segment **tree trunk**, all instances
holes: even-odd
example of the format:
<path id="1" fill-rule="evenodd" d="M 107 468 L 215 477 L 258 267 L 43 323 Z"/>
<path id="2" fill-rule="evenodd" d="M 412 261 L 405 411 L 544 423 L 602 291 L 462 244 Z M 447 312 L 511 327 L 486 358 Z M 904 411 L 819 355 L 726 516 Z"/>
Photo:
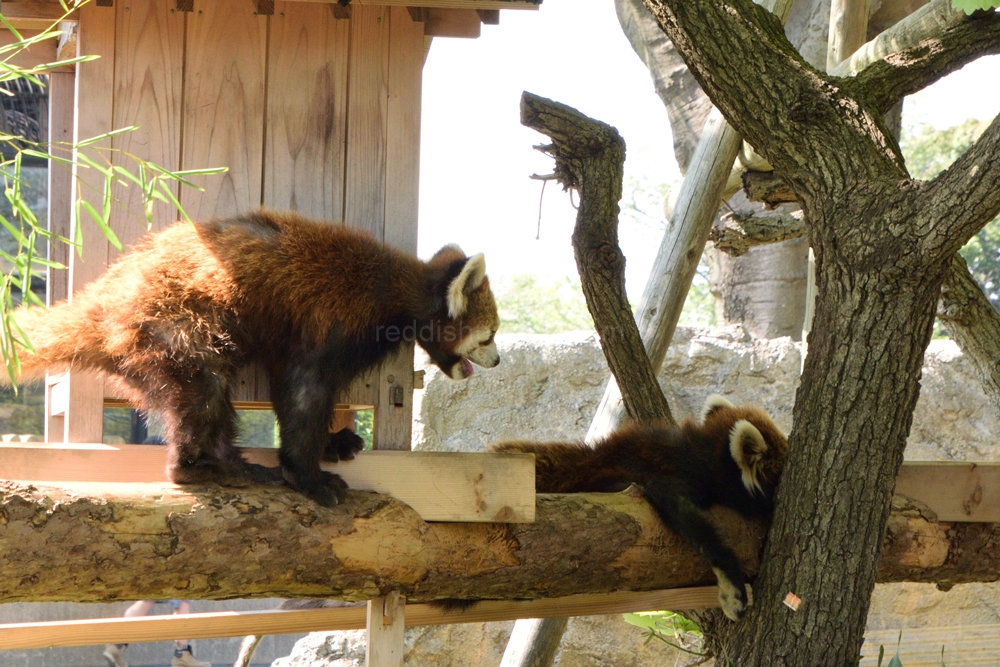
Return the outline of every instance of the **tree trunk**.
<path id="1" fill-rule="evenodd" d="M 307 502 L 290 490 L 261 487 L 251 489 L 181 488 L 168 485 L 116 485 L 115 495 L 106 495 L 107 485 L 77 484 L 46 488 L 0 481 L 0 602 L 58 601 L 97 602 L 132 599 L 271 597 L 367 599 L 397 590 L 411 603 L 446 598 L 528 599 L 625 590 L 652 590 L 714 583 L 712 571 L 696 553 L 674 534 L 665 529 L 639 493 L 539 495 L 535 524 L 456 524 L 425 522 L 407 506 L 387 496 L 351 491 L 345 503 L 329 509 Z M 899 495 L 894 504 L 878 579 L 885 581 L 994 581 L 1000 576 L 1000 524 L 937 522 L 934 513 Z M 736 551 L 750 579 L 758 569 L 766 523 L 745 521 L 728 509 L 713 510 L 713 519 Z"/>
<path id="2" fill-rule="evenodd" d="M 750 612 L 717 646 L 720 657 L 742 667 L 840 667 L 856 664 L 896 479 L 916 403 L 923 351 L 930 338 L 937 298 L 953 254 L 1000 210 L 996 179 L 1000 179 L 1000 119 L 948 170 L 929 184 L 910 181 L 897 144 L 887 129 L 883 114 L 903 97 L 1000 44 L 1000 16 L 988 12 L 968 18 L 908 52 L 879 61 L 849 81 L 832 78 L 808 66 L 786 40 L 777 20 L 747 0 L 644 0 L 717 107 L 799 195 L 816 257 L 818 300 L 801 384 L 797 394 L 787 462 L 776 498 L 776 510 Z M 789 592 L 803 600 L 796 612 L 781 604 Z"/>
<path id="3" fill-rule="evenodd" d="M 818 256 L 818 304 L 802 381 L 797 396 L 788 464 L 776 499 L 779 507 L 765 552 L 766 566 L 755 583 L 755 606 L 745 622 L 737 627 L 734 644 L 722 655 L 730 655 L 740 667 L 784 665 L 850 665 L 859 655 L 877 562 L 889 512 L 892 483 L 898 473 L 918 394 L 918 382 L 924 350 L 930 339 L 937 296 L 943 276 L 942 266 L 906 282 L 890 267 L 858 277 L 845 256 L 836 261 L 826 254 Z M 802 607 L 795 613 L 780 606 L 788 591 L 803 597 Z"/>

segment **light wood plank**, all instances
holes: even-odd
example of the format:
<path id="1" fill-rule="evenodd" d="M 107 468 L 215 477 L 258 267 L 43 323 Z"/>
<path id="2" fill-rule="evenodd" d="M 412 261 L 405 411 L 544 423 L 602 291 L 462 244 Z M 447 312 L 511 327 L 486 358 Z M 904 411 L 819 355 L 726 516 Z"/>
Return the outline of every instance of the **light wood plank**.
<path id="1" fill-rule="evenodd" d="M 343 222 L 347 115 L 348 56 L 350 21 L 337 21 L 326 5 L 278 1 L 271 21 L 271 38 L 269 50 L 267 147 L 264 180 L 264 206 L 277 209 L 290 209 L 319 219 Z"/>
<path id="2" fill-rule="evenodd" d="M 113 156 L 113 162 L 137 175 L 139 166 L 126 153 L 169 169 L 178 169 L 180 165 L 181 137 L 181 103 L 183 86 L 185 13 L 173 11 L 173 3 L 160 0 L 130 0 L 115 3 L 117 24 L 114 117 L 117 126 L 139 126 L 136 130 L 114 138 L 113 145 L 117 152 Z M 115 197 L 123 205 L 113 210 L 112 226 L 123 245 L 131 246 L 148 232 L 140 188 L 131 183 L 127 186 L 119 183 L 114 190 Z M 161 229 L 177 219 L 177 207 L 158 202 L 153 211 L 153 230 Z M 108 254 L 112 261 L 120 254 L 113 246 Z M 177 188 L 175 183 L 171 189 L 176 196 Z"/>
<path id="3" fill-rule="evenodd" d="M 351 43 L 348 104 L 347 150 L 344 221 L 351 227 L 367 231 L 380 240 L 384 240 L 387 111 L 388 103 L 389 20 L 390 11 L 387 7 L 360 6 L 353 8 L 351 21 Z"/>
<path id="4" fill-rule="evenodd" d="M 23 49 L 5 62 L 21 67 L 28 68 L 57 61 L 57 50 L 59 39 L 55 38 L 35 43 Z M 13 33 L 5 29 L 0 29 L 0 46 L 7 46 L 21 41 L 16 38 Z M 19 30 L 22 38 L 27 39 L 39 35 L 41 30 Z M 6 9 L 8 5 L 4 4 L 2 9 L 6 18 Z"/>
<path id="5" fill-rule="evenodd" d="M 534 521 L 534 457 L 523 454 L 429 452 L 369 452 L 361 452 L 355 460 L 322 465 L 326 469 L 341 475 L 351 488 L 388 494 L 409 505 L 426 521 L 497 522 L 523 523 Z M 0 479 L 53 483 L 152 483 L 163 486 L 166 447 L 145 445 L 103 445 L 94 443 L 71 447 L 41 443 L 1 443 L 0 448 Z M 243 449 L 245 459 L 262 465 L 278 466 L 277 449 Z"/>
<path id="6" fill-rule="evenodd" d="M 527 0 L 353 0 L 352 5 L 407 6 L 412 7 L 431 7 L 461 9 L 481 9 L 485 10 L 518 9 L 538 10 L 538 3 Z M 295 0 L 303 2 L 321 2 L 325 4 L 331 4 L 337 0 Z"/>
<path id="7" fill-rule="evenodd" d="M 420 118 L 424 37 L 423 24 L 412 20 L 409 12 L 404 7 L 393 7 L 390 12 L 390 30 L 388 72 L 388 103 L 386 119 L 386 190 L 384 208 L 384 243 L 415 254 L 417 248 L 417 231 L 420 145 Z M 407 341 L 401 350 L 380 369 L 378 383 L 378 405 L 375 421 L 374 442 L 377 449 L 410 450 L 412 433 L 413 341 Z M 401 396 L 402 404 L 397 404 Z"/>
<path id="8" fill-rule="evenodd" d="M 101 56 L 96 60 L 79 64 L 77 70 L 75 141 L 100 135 L 115 128 L 112 99 L 114 90 L 116 13 L 114 8 L 88 3 L 79 10 L 78 53 Z M 67 442 L 100 441 L 103 437 L 103 411 L 104 379 L 97 374 L 75 371 L 66 375 L 68 407 L 62 419 L 62 439 Z M 80 226 L 84 240 L 82 255 L 75 252 L 70 256 L 69 291 L 70 295 L 103 274 L 107 267 L 109 243 L 94 222 L 85 215 Z M 103 177 L 94 169 L 74 169 L 73 199 L 86 198 L 100 211 L 103 183 Z M 85 149 L 92 159 L 107 162 L 107 155 L 95 149 Z M 53 432 L 58 425 L 53 421 Z"/>
<path id="9" fill-rule="evenodd" d="M 952 522 L 1000 522 L 1000 465 L 990 463 L 932 462 L 905 462 L 896 481 L 895 493 L 912 498 L 927 506 L 937 514 L 939 521 Z"/>
<path id="10" fill-rule="evenodd" d="M 481 20 L 475 9 L 450 9 L 432 8 L 427 11 L 425 26 L 425 34 L 430 36 L 460 38 L 478 38 L 481 33 Z"/>
<path id="11" fill-rule="evenodd" d="M 58 1 L 54 0 L 6 0 L 3 3 L 2 12 L 5 18 L 17 29 L 34 29 L 41 30 L 61 20 L 70 21 L 79 21 L 79 10 L 72 11 L 67 14 Z"/>
<path id="12" fill-rule="evenodd" d="M 75 85 L 76 71 L 64 72 L 54 72 L 49 75 L 49 143 L 67 146 L 72 143 L 74 126 Z M 48 175 L 49 198 L 48 219 L 48 230 L 69 239 L 71 235 L 73 183 L 71 168 L 50 160 Z M 49 377 L 46 381 L 45 436 L 46 441 L 62 441 L 65 436 L 65 397 L 59 416 L 54 417 Z M 67 270 L 47 269 L 46 301 L 49 306 L 68 297 L 69 276 Z M 50 260 L 69 266 L 69 246 L 56 242 L 49 244 L 48 255 Z M 65 157 L 66 151 L 58 148 L 49 148 L 56 156 Z"/>
<path id="13" fill-rule="evenodd" d="M 188 13 L 182 160 L 183 169 L 228 166 L 229 172 L 204 181 L 205 193 L 186 188 L 181 191 L 180 202 L 192 220 L 231 215 L 260 207 L 265 113 L 265 72 L 266 68 L 267 16 L 255 15 L 253 4 L 243 0 L 195 0 L 195 11 Z"/>
<path id="14" fill-rule="evenodd" d="M 0 650 L 59 647 L 159 641 L 181 636 L 193 639 L 239 636 L 250 634 L 262 635 L 361 629 L 366 627 L 367 612 L 364 606 L 326 609 L 196 613 L 181 615 L 23 623 L 0 625 Z M 529 618 L 610 614 L 669 609 L 710 608 L 718 607 L 718 590 L 715 586 L 654 591 L 580 595 L 531 601 L 484 601 L 465 611 L 449 612 L 428 604 L 405 605 L 405 623 L 407 627 L 461 623 L 477 623 Z"/>
<path id="15" fill-rule="evenodd" d="M 366 667 L 402 667 L 404 654 L 405 606 L 398 593 L 394 591 L 367 602 L 367 618 Z"/>

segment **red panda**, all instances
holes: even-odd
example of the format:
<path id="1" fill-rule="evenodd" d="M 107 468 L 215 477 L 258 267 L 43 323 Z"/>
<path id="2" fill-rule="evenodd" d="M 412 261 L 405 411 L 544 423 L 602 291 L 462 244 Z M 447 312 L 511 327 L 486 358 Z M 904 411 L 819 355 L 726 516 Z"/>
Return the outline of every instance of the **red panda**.
<path id="1" fill-rule="evenodd" d="M 336 396 L 354 379 L 380 363 L 406 340 L 415 340 L 451 379 L 464 379 L 473 373 L 472 363 L 489 368 L 500 363 L 494 337 L 499 321 L 482 254 L 469 258 L 456 246 L 445 246 L 427 262 L 384 245 L 365 233 L 288 214 L 263 211 L 202 223 L 178 223 L 149 236 L 69 301 L 46 309 L 20 309 L 15 316 L 34 349 L 20 349 L 20 381 L 40 377 L 46 370 L 89 369 L 105 374 L 124 398 L 163 416 L 169 448 L 167 474 L 174 483 L 216 483 L 233 486 L 284 481 L 326 507 L 339 503 L 347 487 L 339 476 L 320 470 L 320 459 L 352 458 L 363 442 L 349 429 L 332 435 L 328 431 Z M 237 369 L 251 362 L 260 362 L 266 371 L 280 431 L 280 470 L 245 463 L 234 446 L 237 417 L 230 398 Z"/>
<path id="2" fill-rule="evenodd" d="M 748 517 L 772 513 L 773 498 L 787 453 L 787 438 L 764 411 L 754 406 L 735 406 L 721 396 L 707 398 L 701 425 L 688 421 L 677 428 L 659 424 L 632 424 L 615 432 L 593 445 L 567 443 L 501 442 L 493 448 L 497 451 L 535 453 L 537 493 L 616 492 L 635 484 L 642 488 L 646 499 L 667 527 L 682 536 L 712 567 L 719 584 L 719 597 L 724 613 L 733 621 L 743 616 L 747 603 L 746 585 L 736 555 L 724 542 L 703 510 L 715 505 L 725 505 Z"/>

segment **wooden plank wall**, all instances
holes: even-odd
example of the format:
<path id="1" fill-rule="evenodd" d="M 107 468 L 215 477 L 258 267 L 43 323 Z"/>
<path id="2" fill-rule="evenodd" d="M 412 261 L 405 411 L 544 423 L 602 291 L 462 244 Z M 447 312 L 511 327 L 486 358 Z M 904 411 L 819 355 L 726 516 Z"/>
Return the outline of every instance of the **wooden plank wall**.
<path id="1" fill-rule="evenodd" d="M 175 192 L 192 219 L 229 215 L 261 207 L 299 211 L 307 215 L 363 229 L 401 249 L 416 251 L 421 75 L 424 47 L 424 23 L 414 22 L 405 7 L 355 6 L 347 19 L 337 19 L 329 4 L 276 1 L 273 15 L 258 14 L 249 0 L 194 0 L 192 11 L 181 11 L 176 0 L 116 0 L 111 8 L 88 4 L 79 14 L 80 53 L 101 53 L 102 59 L 81 64 L 78 71 L 78 137 L 86 137 L 127 125 L 139 125 L 139 130 L 114 139 L 112 163 L 134 168 L 125 152 L 170 168 L 230 167 L 227 174 L 199 179 L 204 193 L 186 187 Z M 378 372 L 355 383 L 342 403 L 376 406 L 376 448 L 409 449 L 413 378 L 411 346 Z M 113 399 L 101 380 L 74 374 L 67 381 L 69 396 L 62 440 L 69 442 L 100 442 L 103 399 Z M 85 253 L 72 264 L 72 291 L 101 274 L 119 253 L 102 239 L 95 225 L 84 223 Z M 114 193 L 125 206 L 114 214 L 113 227 L 126 247 L 148 232 L 137 188 L 118 185 Z M 268 401 L 267 387 L 258 369 L 247 369 L 235 398 L 239 401 Z M 151 229 L 160 229 L 179 217 L 174 207 L 157 204 Z M 99 203 L 99 191 L 84 195 Z"/>

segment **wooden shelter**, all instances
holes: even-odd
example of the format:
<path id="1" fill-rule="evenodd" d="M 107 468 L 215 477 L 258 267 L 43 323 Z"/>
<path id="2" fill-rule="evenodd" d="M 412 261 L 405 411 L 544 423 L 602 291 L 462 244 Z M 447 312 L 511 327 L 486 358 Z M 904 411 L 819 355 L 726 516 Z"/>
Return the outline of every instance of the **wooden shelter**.
<path id="1" fill-rule="evenodd" d="M 537 8 L 530 0 L 388 0 L 380 3 L 253 0 L 92 0 L 70 15 L 74 35 L 52 53 L 52 42 L 37 50 L 37 60 L 98 54 L 99 59 L 50 76 L 50 124 L 53 140 L 84 139 L 130 125 L 139 128 L 109 140 L 112 163 L 135 169 L 129 154 L 171 169 L 228 166 L 226 175 L 204 179 L 205 192 L 183 187 L 174 192 L 192 220 L 229 215 L 259 207 L 287 210 L 367 230 L 389 245 L 416 251 L 421 84 L 423 62 L 433 36 L 478 37 L 481 23 L 498 23 L 500 9 Z M 343 407 L 375 407 L 375 439 L 377 448 L 409 449 L 413 379 L 411 347 L 376 373 L 354 384 Z M 98 377 L 75 373 L 49 379 L 46 440 L 50 442 L 102 442 L 103 407 L 121 404 Z M 79 258 L 59 249 L 69 267 L 68 276 L 53 275 L 49 298 L 59 300 L 102 274 L 117 253 L 93 224 L 84 223 L 84 252 Z M 50 197 L 52 227 L 68 236 L 71 205 L 78 195 L 98 199 L 101 192 L 87 189 L 101 177 L 81 169 L 77 181 L 53 168 Z M 138 187 L 117 186 L 115 197 L 125 205 L 116 209 L 111 224 L 124 246 L 130 245 L 147 232 Z M 4 2 L 2 12 L 20 28 L 40 27 L 64 14 L 57 1 Z M 267 407 L 268 389 L 260 374 L 251 370 L 242 377 L 235 398 L 242 407 Z M 178 219 L 176 207 L 158 204 L 152 228 L 156 230 Z"/>

